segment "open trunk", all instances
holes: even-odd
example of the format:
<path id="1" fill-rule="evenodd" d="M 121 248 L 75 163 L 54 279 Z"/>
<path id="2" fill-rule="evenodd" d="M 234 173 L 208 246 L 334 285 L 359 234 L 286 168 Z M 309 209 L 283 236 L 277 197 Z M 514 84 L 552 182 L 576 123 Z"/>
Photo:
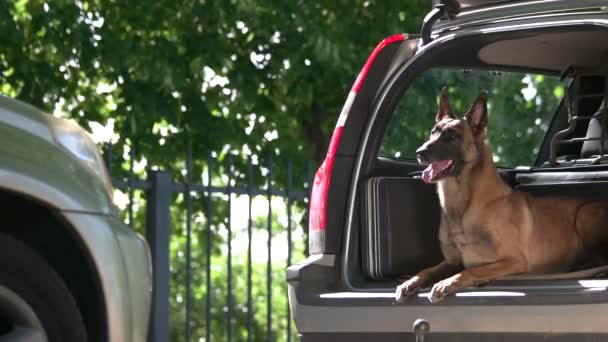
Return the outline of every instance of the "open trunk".
<path id="1" fill-rule="evenodd" d="M 362 251 L 364 256 L 362 260 L 366 274 L 373 280 L 393 280 L 401 277 L 414 275 L 422 269 L 439 263 L 442 259 L 437 236 L 440 218 L 439 205 L 435 186 L 423 183 L 418 177 L 375 177 L 367 180 L 364 190 L 364 198 L 365 228 L 362 235 Z M 593 199 L 608 199 L 608 169 L 605 165 L 574 168 L 570 167 L 561 169 L 502 170 L 505 180 L 519 190 L 528 192 L 536 196 L 557 195 L 573 195 Z M 554 274 L 530 274 L 505 277 L 503 280 L 534 282 L 570 279 L 608 279 L 608 264 L 595 263 L 576 265 L 568 273 Z"/>
<path id="2" fill-rule="evenodd" d="M 351 279 L 355 289 L 391 289 L 401 280 L 443 260 L 439 247 L 438 232 L 441 215 L 435 186 L 424 182 L 419 178 L 422 167 L 414 160 L 400 156 L 404 149 L 415 150 L 416 146 L 402 138 L 412 125 L 419 127 L 420 122 L 400 123 L 405 121 L 400 113 L 410 111 L 418 115 L 430 111 L 416 102 L 420 95 L 408 97 L 408 93 L 418 94 L 430 84 L 441 83 L 449 68 L 458 69 L 458 65 L 468 64 L 479 70 L 495 68 L 509 77 L 509 70 L 538 70 L 540 74 L 552 75 L 557 82 L 550 86 L 564 90 L 555 109 L 541 106 L 524 109 L 522 113 L 538 112 L 536 126 L 542 126 L 541 113 L 552 113 L 534 146 L 526 145 L 533 157 L 527 167 L 500 168 L 499 172 L 506 182 L 516 189 L 528 192 L 535 196 L 570 196 L 608 200 L 608 133 L 604 121 L 608 113 L 608 72 L 596 50 L 592 54 L 590 46 L 606 45 L 606 30 L 574 30 L 563 32 L 555 32 L 523 35 L 516 39 L 494 41 L 490 38 L 480 46 L 471 45 L 469 49 L 450 59 L 439 56 L 436 62 L 445 69 L 429 68 L 410 84 L 397 103 L 388 107 L 396 113 L 392 115 L 380 147 L 369 148 L 370 154 L 379 149 L 380 153 L 371 161 L 359 186 L 360 199 L 359 262 L 364 277 Z M 585 287 L 581 281 L 606 279 L 603 285 L 608 285 L 608 262 L 575 265 L 570 272 L 558 274 L 531 274 L 510 276 L 484 284 L 486 288 L 501 288 L 505 285 L 514 290 L 519 286 L 553 286 L 573 283 Z M 450 85 L 461 90 L 474 81 L 487 80 L 480 70 L 480 77 L 462 76 L 446 78 L 460 83 Z M 520 143 L 514 135 L 504 138 L 497 137 L 501 128 L 489 124 L 488 130 L 492 133 L 495 145 Z M 489 96 L 495 98 L 515 96 L 506 91 Z M 465 74 L 471 74 L 471 69 L 461 68 Z M 515 113 L 507 113 L 515 116 L 507 120 L 517 120 Z M 506 115 L 493 111 L 493 115 Z M 397 146 L 392 150 L 385 146 Z"/>

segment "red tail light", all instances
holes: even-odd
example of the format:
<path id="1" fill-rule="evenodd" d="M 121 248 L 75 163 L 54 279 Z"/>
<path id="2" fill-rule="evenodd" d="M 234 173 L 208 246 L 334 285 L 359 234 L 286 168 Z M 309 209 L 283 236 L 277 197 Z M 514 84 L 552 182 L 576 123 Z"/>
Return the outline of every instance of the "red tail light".
<path id="1" fill-rule="evenodd" d="M 335 152 L 342 133 L 343 126 L 338 126 L 334 129 L 327 155 L 322 164 L 317 171 L 315 175 L 310 198 L 309 223 L 309 233 L 316 231 L 324 231 L 326 227 L 326 208 L 328 188 L 335 155 Z"/>
<path id="2" fill-rule="evenodd" d="M 401 41 L 405 38 L 403 34 L 399 34 L 388 37 L 379 43 L 368 58 L 355 81 L 345 104 L 343 108 L 331 139 L 327 154 L 323 162 L 317 171 L 315 175 L 310 197 L 309 218 L 309 252 L 312 254 L 323 252 L 324 247 L 326 224 L 326 216 L 327 198 L 329 189 L 331 174 L 336 153 L 340 140 L 345 122 L 354 100 L 373 62 L 381 50 L 386 46 L 394 42 Z"/>

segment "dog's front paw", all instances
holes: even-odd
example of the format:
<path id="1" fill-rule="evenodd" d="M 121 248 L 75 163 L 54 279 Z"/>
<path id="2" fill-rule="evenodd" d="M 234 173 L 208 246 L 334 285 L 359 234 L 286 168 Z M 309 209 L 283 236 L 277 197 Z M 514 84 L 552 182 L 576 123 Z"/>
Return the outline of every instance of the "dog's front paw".
<path id="1" fill-rule="evenodd" d="M 448 278 L 434 284 L 431 291 L 429 296 L 429 300 L 434 303 L 438 302 L 444 299 L 446 296 L 454 293 L 461 289 L 462 287 L 460 283 L 459 275 L 455 275 L 455 276 Z"/>
<path id="2" fill-rule="evenodd" d="M 397 287 L 396 290 L 395 299 L 399 302 L 403 302 L 406 298 L 412 294 L 421 287 L 422 283 L 418 276 L 414 276 Z"/>

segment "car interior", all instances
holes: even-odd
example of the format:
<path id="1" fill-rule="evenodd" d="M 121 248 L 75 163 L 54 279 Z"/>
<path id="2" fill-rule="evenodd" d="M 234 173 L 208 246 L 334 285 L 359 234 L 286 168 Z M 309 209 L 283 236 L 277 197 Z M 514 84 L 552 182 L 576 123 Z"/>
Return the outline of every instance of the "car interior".
<path id="1" fill-rule="evenodd" d="M 558 77 L 564 86 L 565 91 L 547 126 L 534 163 L 530 165 L 516 165 L 498 170 L 505 181 L 516 189 L 529 192 L 536 196 L 555 195 L 572 195 L 594 198 L 606 198 L 608 182 L 608 137 L 605 120 L 608 113 L 608 32 L 600 28 L 581 27 L 565 27 L 563 32 L 537 30 L 485 35 L 458 43 L 458 58 L 454 58 L 452 53 L 434 54 L 426 68 L 441 66 L 446 67 L 528 71 Z M 442 260 L 437 234 L 440 218 L 439 204 L 434 185 L 422 182 L 418 175 L 423 168 L 415 160 L 378 155 L 383 138 L 373 138 L 365 145 L 359 179 L 358 204 L 360 209 L 358 234 L 354 238 L 358 251 L 357 262 L 361 276 L 353 279 L 362 288 L 392 288 L 399 278 L 413 275 L 422 269 L 436 264 Z M 577 279 L 608 278 L 608 265 L 596 264 L 578 265 L 566 274 L 519 275 L 511 276 L 492 283 L 538 284 L 565 279 Z M 393 102 L 370 123 L 370 135 L 383 137 L 395 106 Z M 386 96 L 407 96 L 408 81 L 404 81 L 400 89 Z"/>

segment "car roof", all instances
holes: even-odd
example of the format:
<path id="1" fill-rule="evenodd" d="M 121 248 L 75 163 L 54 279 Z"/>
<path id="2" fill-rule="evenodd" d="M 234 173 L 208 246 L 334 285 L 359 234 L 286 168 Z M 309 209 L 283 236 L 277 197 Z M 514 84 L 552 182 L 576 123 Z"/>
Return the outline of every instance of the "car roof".
<path id="1" fill-rule="evenodd" d="M 432 0 L 432 8 L 441 3 L 453 6 L 457 4 L 456 6 L 460 6 L 463 11 L 468 11 L 483 8 L 488 8 L 509 5 L 520 5 L 526 7 L 530 10 L 534 10 L 549 5 L 559 4 L 563 7 L 567 7 L 576 8 L 599 4 L 606 7 L 606 1 L 569 0 Z"/>
<path id="2" fill-rule="evenodd" d="M 473 7 L 486 5 L 501 2 L 515 2 L 512 0 L 458 0 L 459 3 L 465 7 Z"/>
<path id="3" fill-rule="evenodd" d="M 562 14 L 570 12 L 574 13 L 584 11 L 602 11 L 606 13 L 605 9 L 607 4 L 606 0 L 482 0 L 433 0 L 433 4 L 441 3 L 445 3 L 449 4 L 453 7 L 455 3 L 461 6 L 459 13 L 450 19 L 443 19 L 439 21 L 434 25 L 433 30 L 435 32 L 454 27 L 461 27 L 479 25 L 506 19 L 512 19 L 520 17 L 528 17 L 538 15 L 547 15 L 560 13 Z"/>
<path id="4" fill-rule="evenodd" d="M 463 9 L 465 8 L 469 8 L 483 6 L 491 5 L 502 2 L 502 3 L 507 2 L 514 2 L 518 0 L 453 0 L 451 1 L 456 2 L 461 5 Z M 439 0 L 433 0 L 433 6 L 446 1 Z"/>

